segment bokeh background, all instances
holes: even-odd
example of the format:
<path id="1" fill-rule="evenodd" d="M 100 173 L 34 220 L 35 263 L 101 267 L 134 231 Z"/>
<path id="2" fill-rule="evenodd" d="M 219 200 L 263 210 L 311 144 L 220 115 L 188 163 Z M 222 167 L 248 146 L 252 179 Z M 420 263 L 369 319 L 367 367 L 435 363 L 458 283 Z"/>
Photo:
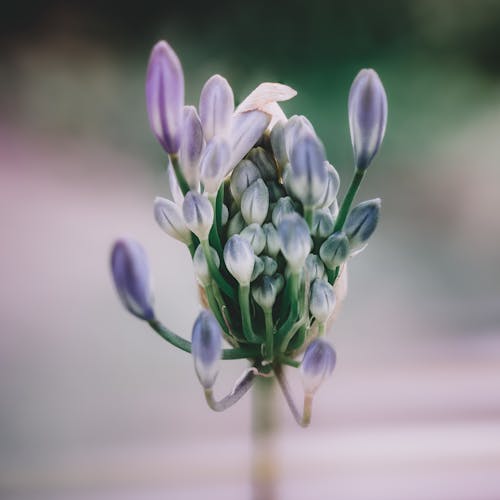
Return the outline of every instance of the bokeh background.
<path id="1" fill-rule="evenodd" d="M 148 129 L 144 99 L 144 75 L 150 47 L 163 37 L 176 49 L 185 69 L 187 101 L 196 104 L 203 82 L 216 71 L 229 79 L 239 101 L 261 81 L 280 81 L 298 89 L 298 97 L 283 106 L 287 114 L 305 113 L 313 122 L 346 186 L 352 169 L 346 102 L 350 84 L 360 67 L 376 67 L 389 96 L 389 120 L 385 143 L 371 168 L 358 198 L 382 197 L 383 219 L 368 249 L 351 263 L 349 295 L 331 337 L 339 355 L 335 374 L 318 393 L 311 429 L 298 429 L 277 393 L 280 427 L 276 442 L 278 499 L 409 500 L 498 500 L 500 496 L 500 250 L 500 4 L 499 0 L 324 1 L 116 2 L 11 2 L 2 4 L 0 45 L 0 499 L 23 500 L 250 498 L 250 396 L 225 414 L 213 414 L 205 405 L 189 356 L 175 350 L 122 310 L 111 284 L 108 262 L 111 243 L 119 234 L 139 238 L 151 256 L 159 315 L 174 330 L 187 336 L 199 307 L 187 251 L 158 230 L 152 216 L 152 197 L 168 194 L 164 155 Z M 225 363 L 219 391 L 228 390 L 244 364 Z"/>

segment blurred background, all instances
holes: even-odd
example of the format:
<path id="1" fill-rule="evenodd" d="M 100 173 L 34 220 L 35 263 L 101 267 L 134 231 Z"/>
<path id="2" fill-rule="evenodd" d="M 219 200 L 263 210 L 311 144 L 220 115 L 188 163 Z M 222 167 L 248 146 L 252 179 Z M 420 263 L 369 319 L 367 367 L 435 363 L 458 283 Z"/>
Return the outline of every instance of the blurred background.
<path id="1" fill-rule="evenodd" d="M 121 308 L 111 284 L 108 262 L 111 243 L 120 234 L 138 238 L 150 254 L 160 318 L 174 330 L 187 337 L 199 307 L 188 251 L 157 229 L 151 213 L 154 195 L 168 195 L 164 154 L 148 129 L 144 100 L 144 77 L 149 51 L 157 39 L 166 38 L 178 53 L 185 70 L 187 101 L 196 105 L 203 82 L 215 72 L 228 78 L 239 101 L 261 81 L 280 81 L 297 89 L 298 97 L 282 106 L 287 114 L 306 114 L 314 124 L 346 186 L 352 170 L 346 103 L 350 84 L 360 67 L 375 67 L 384 82 L 389 100 L 389 119 L 385 142 L 369 172 L 358 199 L 383 198 L 383 219 L 367 251 L 351 262 L 349 294 L 331 337 L 339 355 L 335 374 L 317 394 L 311 429 L 298 429 L 277 393 L 280 428 L 275 445 L 278 499 L 407 500 L 500 500 L 500 69 L 499 0 L 332 1 L 164 2 L 105 2 L 10 2 L 3 5 L 0 50 L 0 499 L 19 500 L 250 498 L 250 396 L 225 414 L 214 414 L 206 406 L 189 357 L 171 347 Z M 245 363 L 226 362 L 219 385 L 220 393 L 229 389 Z"/>

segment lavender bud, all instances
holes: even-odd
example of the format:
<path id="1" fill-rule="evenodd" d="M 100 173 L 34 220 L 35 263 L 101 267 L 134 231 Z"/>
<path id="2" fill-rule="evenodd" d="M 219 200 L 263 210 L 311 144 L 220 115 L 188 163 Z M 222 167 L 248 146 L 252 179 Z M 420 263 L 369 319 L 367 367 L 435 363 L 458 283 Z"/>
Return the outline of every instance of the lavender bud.
<path id="1" fill-rule="evenodd" d="M 224 178 L 231 153 L 230 150 L 229 145 L 225 139 L 221 137 L 213 137 L 207 144 L 201 159 L 200 164 L 201 179 L 206 192 L 210 195 L 215 195 L 217 192 Z"/>
<path id="2" fill-rule="evenodd" d="M 241 200 L 241 212 L 244 219 L 248 224 L 255 223 L 262 224 L 266 219 L 269 206 L 269 194 L 266 185 L 262 179 L 258 179 L 248 187 L 243 194 Z"/>
<path id="3" fill-rule="evenodd" d="M 246 227 L 241 231 L 240 236 L 249 242 L 255 254 L 255 255 L 259 255 L 264 249 L 266 244 L 266 237 L 264 232 L 261 226 L 256 223 L 252 223 Z"/>
<path id="4" fill-rule="evenodd" d="M 311 134 L 304 134 L 295 141 L 290 158 L 290 170 L 287 178 L 287 182 L 291 189 L 294 196 L 301 201 L 305 207 L 316 207 L 321 202 L 325 195 L 327 178 L 327 170 L 325 164 L 325 156 L 323 147 L 317 138 Z"/>
<path id="5" fill-rule="evenodd" d="M 264 275 L 257 285 L 252 286 L 252 296 L 254 300 L 261 308 L 266 309 L 272 308 L 278 295 L 283 288 L 284 284 L 284 278 L 278 274 L 272 277 Z"/>
<path id="6" fill-rule="evenodd" d="M 260 172 L 254 163 L 249 160 L 243 160 L 236 166 L 231 175 L 230 184 L 230 191 L 235 201 L 239 204 L 244 191 L 255 181 L 261 177 Z"/>
<path id="7" fill-rule="evenodd" d="M 175 203 L 165 198 L 157 197 L 154 202 L 154 213 L 155 219 L 160 227 L 170 236 L 188 245 L 191 243 L 191 233 L 184 221 L 181 210 Z"/>
<path id="8" fill-rule="evenodd" d="M 261 147 L 254 147 L 249 153 L 247 158 L 255 164 L 259 170 L 262 178 L 267 181 L 276 180 L 278 176 L 276 165 L 272 157 Z"/>
<path id="9" fill-rule="evenodd" d="M 292 199 L 289 196 L 279 199 L 273 209 L 272 214 L 272 221 L 275 227 L 278 227 L 282 220 L 288 215 L 296 213 L 296 207 Z"/>
<path id="10" fill-rule="evenodd" d="M 215 136 L 226 136 L 230 130 L 231 119 L 234 109 L 234 98 L 232 89 L 226 79 L 219 75 L 213 75 L 205 84 L 201 92 L 199 106 L 201 121 L 207 142 Z"/>
<path id="11" fill-rule="evenodd" d="M 207 240 L 212 224 L 213 224 L 214 214 L 212 206 L 209 200 L 201 194 L 194 191 L 189 191 L 185 197 L 182 209 L 185 222 L 187 227 L 202 241 Z"/>
<path id="12" fill-rule="evenodd" d="M 348 105 L 350 132 L 354 155 L 356 168 L 364 171 L 369 165 L 381 145 L 385 132 L 387 121 L 387 97 L 383 86 L 377 73 L 372 69 L 363 69 L 357 75 L 350 89 Z"/>
<path id="13" fill-rule="evenodd" d="M 318 256 L 313 254 L 309 254 L 306 259 L 305 264 L 305 273 L 307 278 L 310 283 L 317 279 L 323 279 L 325 276 L 325 269 L 324 265 L 322 261 Z"/>
<path id="14" fill-rule="evenodd" d="M 313 215 L 312 225 L 311 230 L 311 236 L 319 238 L 327 238 L 333 232 L 334 226 L 334 220 L 330 212 L 326 209 L 324 210 L 316 210 Z"/>
<path id="15" fill-rule="evenodd" d="M 285 129 L 285 121 L 278 121 L 272 129 L 270 136 L 271 145 L 274 157 L 280 169 L 284 168 L 288 161 L 288 157 L 286 148 Z"/>
<path id="16" fill-rule="evenodd" d="M 280 251 L 281 247 L 281 242 L 277 231 L 275 227 L 272 223 L 267 223 L 262 226 L 264 233 L 266 237 L 266 244 L 264 250 L 267 255 L 271 257 L 276 257 Z"/>
<path id="17" fill-rule="evenodd" d="M 312 396 L 317 390 L 327 376 L 331 375 L 336 363 L 336 354 L 334 349 L 326 342 L 320 339 L 316 339 L 307 347 L 300 367 L 305 393 Z"/>
<path id="18" fill-rule="evenodd" d="M 301 115 L 294 115 L 286 122 L 285 127 L 285 143 L 287 158 L 290 159 L 291 157 L 293 148 L 297 139 L 303 135 L 316 135 L 313 127 L 311 123 L 305 116 Z"/>
<path id="19" fill-rule="evenodd" d="M 333 288 L 327 281 L 320 279 L 315 279 L 311 287 L 309 308 L 312 315 L 321 323 L 325 323 L 332 314 L 336 304 L 336 300 Z"/>
<path id="20" fill-rule="evenodd" d="M 234 235 L 238 234 L 243 230 L 246 225 L 246 224 L 240 211 L 238 211 L 230 220 L 228 225 L 227 232 L 227 237 L 229 238 Z"/>
<path id="21" fill-rule="evenodd" d="M 183 175 L 191 189 L 197 190 L 199 186 L 199 175 L 200 177 L 199 166 L 200 160 L 204 146 L 204 142 L 203 129 L 195 107 L 193 106 L 185 106 L 183 113 L 183 122 L 181 144 L 179 154 L 179 158 L 182 169 Z"/>
<path id="22" fill-rule="evenodd" d="M 258 278 L 264 271 L 264 263 L 260 257 L 255 256 L 254 268 L 253 269 L 251 278 L 251 282 L 252 282 Z"/>
<path id="23" fill-rule="evenodd" d="M 276 273 L 278 269 L 278 265 L 276 261 L 272 258 L 266 255 L 260 257 L 264 264 L 264 274 L 269 275 L 267 276 L 272 276 Z"/>
<path id="24" fill-rule="evenodd" d="M 209 269 L 207 261 L 201 245 L 196 248 L 193 258 L 193 265 L 196 277 L 201 285 L 205 287 L 209 284 L 212 278 Z M 210 252 L 212 256 L 213 261 L 218 269 L 220 265 L 220 260 L 216 250 L 210 247 Z"/>
<path id="25" fill-rule="evenodd" d="M 222 333 L 219 324 L 213 315 L 208 311 L 204 309 L 198 316 L 193 326 L 192 335 L 192 353 L 196 373 L 201 384 L 205 389 L 209 389 L 213 387 L 218 374 L 219 366 L 219 362 L 222 356 Z"/>
<path id="26" fill-rule="evenodd" d="M 381 200 L 379 198 L 363 202 L 356 206 L 349 214 L 345 223 L 344 230 L 349 240 L 351 250 L 355 250 L 363 246 L 375 230 L 378 222 L 381 204 Z"/>
<path id="27" fill-rule="evenodd" d="M 338 192 L 340 184 L 340 179 L 338 174 L 335 168 L 329 163 L 325 161 L 325 165 L 327 170 L 327 180 L 325 192 L 321 200 L 319 201 L 318 206 L 320 208 L 328 208 L 336 199 Z"/>
<path id="28" fill-rule="evenodd" d="M 153 298 L 150 283 L 150 278 L 149 267 L 146 254 L 142 246 L 136 241 L 129 239 L 118 239 L 113 246 L 111 256 L 111 269 L 114 282 L 116 289 L 121 300 L 126 309 L 134 315 L 144 320 L 149 321 L 154 320 L 154 313 L 152 305 Z"/>
<path id="29" fill-rule="evenodd" d="M 231 275 L 236 279 L 240 285 L 245 286 L 250 284 L 254 267 L 255 260 L 255 256 L 249 243 L 239 235 L 233 235 L 226 243 L 223 254 L 226 266 Z"/>
<path id="30" fill-rule="evenodd" d="M 349 255 L 349 241 L 344 232 L 337 232 L 333 234 L 321 245 L 319 254 L 326 267 L 333 270 L 334 269 L 345 261 Z"/>
<path id="31" fill-rule="evenodd" d="M 304 265 L 306 259 L 312 248 L 312 244 L 307 224 L 304 219 L 297 214 L 290 214 L 281 221 L 278 227 L 278 232 L 281 243 L 281 250 L 288 263 L 290 269 L 294 272 L 299 272 Z"/>
<path id="32" fill-rule="evenodd" d="M 153 132 L 168 154 L 176 154 L 179 149 L 181 140 L 182 116 L 184 101 L 184 78 L 182 68 L 178 57 L 169 45 L 164 41 L 160 41 L 154 47 L 151 53 L 146 78 L 146 101 L 150 125 Z"/>

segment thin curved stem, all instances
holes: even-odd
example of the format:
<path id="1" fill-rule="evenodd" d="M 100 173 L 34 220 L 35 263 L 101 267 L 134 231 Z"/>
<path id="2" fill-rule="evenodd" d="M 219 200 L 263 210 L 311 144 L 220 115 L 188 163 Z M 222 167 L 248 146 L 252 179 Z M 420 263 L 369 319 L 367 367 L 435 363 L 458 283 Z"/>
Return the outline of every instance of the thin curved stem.
<path id="1" fill-rule="evenodd" d="M 238 295 L 243 329 L 243 333 L 247 341 L 251 343 L 260 343 L 261 339 L 256 335 L 253 329 L 252 324 L 250 313 L 250 285 L 240 285 L 238 289 Z"/>
<path id="2" fill-rule="evenodd" d="M 274 328 L 273 321 L 272 308 L 264 308 L 265 330 L 265 352 L 267 360 L 273 360 L 274 351 Z"/>
<path id="3" fill-rule="evenodd" d="M 335 224 L 333 232 L 341 231 L 343 227 L 349 211 L 357 191 L 363 178 L 365 174 L 365 170 L 360 170 L 356 169 L 352 180 L 345 197 L 340 208 Z"/>
<path id="4" fill-rule="evenodd" d="M 178 156 L 174 154 L 169 155 L 169 156 L 179 185 L 184 196 L 191 189 L 185 178 L 182 172 Z"/>
<path id="5" fill-rule="evenodd" d="M 219 234 L 220 222 L 220 215 L 218 222 L 217 213 L 217 205 L 218 195 L 209 195 L 209 199 L 212 205 L 214 212 L 215 216 L 214 217 L 214 221 L 210 230 L 210 241 L 213 245 L 219 255 L 222 256 L 223 252 L 222 245 Z"/>
<path id="6" fill-rule="evenodd" d="M 253 367 L 248 369 L 236 383 L 232 391 L 219 401 L 215 400 L 212 387 L 204 391 L 206 400 L 209 407 L 216 412 L 221 412 L 226 410 L 239 401 L 248 391 L 252 386 L 258 373 L 257 368 Z"/>
<path id="7" fill-rule="evenodd" d="M 203 241 L 201 241 L 202 249 L 208 264 L 209 270 L 212 277 L 216 282 L 219 287 L 224 294 L 233 300 L 236 300 L 236 296 L 235 292 L 231 286 L 227 282 L 224 278 L 215 264 L 210 250 L 211 248 L 207 239 Z"/>

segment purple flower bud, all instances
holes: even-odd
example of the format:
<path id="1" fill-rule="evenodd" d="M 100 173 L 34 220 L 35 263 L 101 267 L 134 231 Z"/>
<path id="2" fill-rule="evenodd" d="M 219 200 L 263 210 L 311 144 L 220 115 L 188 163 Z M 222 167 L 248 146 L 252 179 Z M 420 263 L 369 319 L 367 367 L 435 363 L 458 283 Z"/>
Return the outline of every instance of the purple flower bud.
<path id="1" fill-rule="evenodd" d="M 285 148 L 288 159 L 291 157 L 293 148 L 295 144 L 296 140 L 304 134 L 311 134 L 314 136 L 316 135 L 312 124 L 305 116 L 301 115 L 294 115 L 287 121 L 284 127 L 284 132 Z"/>
<path id="2" fill-rule="evenodd" d="M 239 204 L 244 191 L 255 181 L 261 177 L 261 173 L 255 164 L 248 159 L 244 159 L 236 166 L 231 175 L 230 186 L 230 190 L 234 200 Z"/>
<path id="3" fill-rule="evenodd" d="M 225 176 L 231 152 L 230 151 L 229 145 L 223 137 L 214 137 L 208 142 L 200 162 L 201 179 L 206 192 L 210 195 L 215 195 L 217 192 Z"/>
<path id="4" fill-rule="evenodd" d="M 280 251 L 281 247 L 281 242 L 277 231 L 275 227 L 272 223 L 267 223 L 262 226 L 264 233 L 266 237 L 265 253 L 271 257 L 276 257 Z"/>
<path id="5" fill-rule="evenodd" d="M 331 375 L 336 363 L 336 354 L 334 349 L 326 342 L 320 339 L 312 341 L 306 350 L 300 368 L 305 392 L 308 395 L 313 395 L 327 376 Z"/>
<path id="6" fill-rule="evenodd" d="M 326 267 L 333 270 L 338 266 L 345 262 L 349 255 L 349 241 L 344 232 L 335 232 L 321 245 L 319 254 Z"/>
<path id="7" fill-rule="evenodd" d="M 326 191 L 327 173 L 327 169 L 325 163 L 325 153 L 322 145 L 314 135 L 305 133 L 295 140 L 290 159 L 290 169 L 287 175 L 287 182 L 295 197 L 300 200 L 305 207 L 316 207 L 322 200 Z"/>
<path id="8" fill-rule="evenodd" d="M 381 204 L 381 200 L 379 198 L 363 202 L 356 206 L 349 214 L 345 223 L 344 230 L 349 240 L 351 250 L 355 250 L 358 249 L 364 245 L 375 230 L 378 222 Z"/>
<path id="9" fill-rule="evenodd" d="M 277 228 L 281 243 L 281 250 L 288 263 L 291 270 L 297 272 L 301 270 L 305 263 L 307 256 L 310 252 L 312 247 L 312 243 L 307 224 L 304 219 L 297 214 L 291 214 L 284 217 Z"/>
<path id="10" fill-rule="evenodd" d="M 325 162 L 327 173 L 327 178 L 326 187 L 324 195 L 318 204 L 318 208 L 328 208 L 335 200 L 338 193 L 340 182 L 339 175 L 334 167 L 329 163 Z"/>
<path id="11" fill-rule="evenodd" d="M 332 234 L 334 227 L 334 220 L 329 210 L 325 209 L 315 210 L 313 217 L 311 228 L 311 236 L 323 239 L 326 238 Z"/>
<path id="12" fill-rule="evenodd" d="M 241 212 L 243 217 L 247 224 L 256 223 L 263 224 L 267 216 L 269 205 L 269 193 L 267 187 L 262 179 L 258 179 L 248 187 L 243 194 L 241 200 Z"/>
<path id="13" fill-rule="evenodd" d="M 316 279 L 312 284 L 310 294 L 310 299 L 309 306 L 311 314 L 321 323 L 325 323 L 332 314 L 336 304 L 336 298 L 332 287 L 328 282 L 321 279 Z"/>
<path id="14" fill-rule="evenodd" d="M 204 146 L 204 142 L 203 129 L 195 107 L 193 106 L 185 106 L 183 112 L 183 122 L 181 144 L 179 155 L 179 159 L 184 177 L 191 189 L 197 190 L 199 186 L 199 165 Z"/>
<path id="15" fill-rule="evenodd" d="M 198 316 L 193 326 L 192 335 L 192 353 L 196 373 L 201 384 L 206 389 L 210 389 L 214 384 L 218 374 L 219 364 L 222 354 L 222 333 L 219 324 L 213 315 L 208 311 L 204 310 Z"/>
<path id="16" fill-rule="evenodd" d="M 240 232 L 240 236 L 249 242 L 255 254 L 255 255 L 259 255 L 264 250 L 266 243 L 266 236 L 263 229 L 260 225 L 256 223 L 252 223 L 246 227 Z"/>
<path id="17" fill-rule="evenodd" d="M 238 235 L 233 235 L 227 242 L 224 248 L 224 261 L 228 270 L 240 285 L 244 286 L 249 285 L 251 280 L 255 262 L 255 256 L 250 243 Z"/>
<path id="18" fill-rule="evenodd" d="M 367 168 L 381 145 L 385 132 L 387 121 L 387 97 L 383 86 L 377 73 L 372 69 L 363 69 L 357 75 L 350 89 L 348 104 L 349 123 L 356 168 L 362 170 Z"/>
<path id="19" fill-rule="evenodd" d="M 231 122 L 231 118 L 234 110 L 234 98 L 232 89 L 226 79 L 221 76 L 216 74 L 211 77 L 205 84 L 201 92 L 199 106 L 201 122 L 203 126 L 203 130 L 207 141 L 216 136 L 226 136 L 229 132 Z"/>
<path id="20" fill-rule="evenodd" d="M 157 197 L 154 202 L 154 213 L 155 219 L 160 227 L 170 236 L 188 245 L 191 243 L 191 233 L 185 224 L 181 210 L 179 206 L 173 202 L 165 198 Z"/>
<path id="21" fill-rule="evenodd" d="M 184 78 L 182 68 L 178 57 L 169 45 L 164 41 L 160 41 L 154 47 L 151 53 L 146 78 L 146 102 L 151 129 L 168 154 L 176 154 L 180 148 L 182 124 L 182 116 L 184 101 Z"/>
<path id="22" fill-rule="evenodd" d="M 296 207 L 292 199 L 288 196 L 280 198 L 276 203 L 273 209 L 272 214 L 272 221 L 275 227 L 278 227 L 281 222 L 285 216 L 296 213 Z"/>
<path id="23" fill-rule="evenodd" d="M 123 304 L 128 311 L 140 318 L 147 321 L 154 319 L 154 313 L 152 305 L 152 293 L 150 283 L 150 279 L 149 268 L 146 254 L 142 246 L 136 241 L 129 239 L 118 239 L 113 246 L 111 256 L 111 267 L 114 283 L 119 296 Z"/>
<path id="24" fill-rule="evenodd" d="M 185 223 L 188 228 L 202 241 L 207 240 L 209 235 L 210 230 L 213 223 L 214 214 L 212 206 L 207 197 L 199 193 L 190 190 L 185 197 L 182 209 Z"/>

